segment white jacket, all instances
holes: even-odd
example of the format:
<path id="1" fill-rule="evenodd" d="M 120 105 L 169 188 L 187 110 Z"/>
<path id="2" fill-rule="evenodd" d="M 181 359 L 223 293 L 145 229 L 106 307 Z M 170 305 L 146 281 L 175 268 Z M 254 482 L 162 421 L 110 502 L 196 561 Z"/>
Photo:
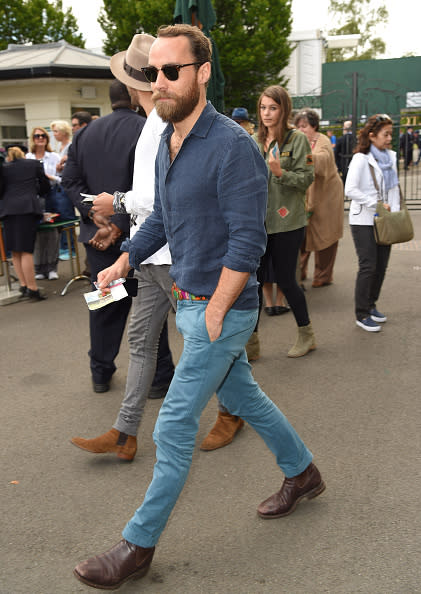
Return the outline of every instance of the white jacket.
<path id="1" fill-rule="evenodd" d="M 351 200 L 349 215 L 349 225 L 373 225 L 373 221 L 376 210 L 377 201 L 380 199 L 384 202 L 389 204 L 392 212 L 400 211 L 400 200 L 399 187 L 396 186 L 387 192 L 385 191 L 383 174 L 372 154 L 355 153 L 350 163 L 345 186 L 345 196 Z M 369 165 L 373 166 L 380 193 L 380 198 L 375 187 Z M 396 153 L 388 149 L 389 155 L 393 163 L 393 167 L 396 172 Z"/>

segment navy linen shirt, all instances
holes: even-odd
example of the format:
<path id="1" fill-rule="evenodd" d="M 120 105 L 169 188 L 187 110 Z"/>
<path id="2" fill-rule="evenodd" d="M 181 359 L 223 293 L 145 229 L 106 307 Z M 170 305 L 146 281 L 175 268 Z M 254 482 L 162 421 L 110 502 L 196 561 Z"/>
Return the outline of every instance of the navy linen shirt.
<path id="1" fill-rule="evenodd" d="M 267 200 L 267 168 L 255 142 L 239 125 L 219 113 L 208 103 L 171 164 L 169 148 L 173 127 L 170 123 L 163 133 L 156 160 L 155 171 L 155 195 L 154 210 L 132 238 L 123 243 L 122 250 L 129 252 L 129 262 L 132 267 L 139 268 L 140 264 L 168 241 L 172 258 L 170 273 L 179 288 L 197 295 L 212 296 L 216 288 L 223 266 L 235 271 L 251 273 L 248 281 L 241 294 L 233 305 L 233 309 L 252 309 L 258 306 L 256 271 L 266 246 L 266 234 L 264 224 Z"/>

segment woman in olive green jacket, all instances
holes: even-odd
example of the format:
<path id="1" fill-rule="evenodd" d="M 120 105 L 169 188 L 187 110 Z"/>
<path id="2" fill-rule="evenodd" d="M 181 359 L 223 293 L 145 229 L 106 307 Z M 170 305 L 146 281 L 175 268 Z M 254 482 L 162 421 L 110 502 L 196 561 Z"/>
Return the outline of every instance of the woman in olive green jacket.
<path id="1" fill-rule="evenodd" d="M 314 170 L 310 145 L 306 136 L 292 127 L 290 123 L 291 109 L 291 100 L 286 90 L 276 85 L 265 88 L 258 101 L 258 111 L 259 125 L 257 133 L 253 137 L 267 163 L 269 172 L 268 185 L 268 201 L 266 221 L 268 240 L 266 253 L 262 260 L 263 275 L 268 255 L 272 260 L 276 282 L 286 297 L 295 317 L 298 327 L 298 336 L 295 344 L 288 353 L 288 357 L 301 357 L 316 347 L 315 339 L 308 312 L 305 296 L 296 279 L 296 268 L 299 249 L 304 237 L 306 223 L 305 202 L 306 190 L 314 180 Z"/>

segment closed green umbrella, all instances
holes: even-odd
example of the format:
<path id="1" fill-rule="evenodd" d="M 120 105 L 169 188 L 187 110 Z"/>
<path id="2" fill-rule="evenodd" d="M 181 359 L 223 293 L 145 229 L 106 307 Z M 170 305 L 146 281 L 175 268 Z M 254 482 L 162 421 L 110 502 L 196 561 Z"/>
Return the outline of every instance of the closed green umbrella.
<path id="1" fill-rule="evenodd" d="M 210 0 L 176 0 L 174 15 L 174 22 L 190 24 L 198 26 L 210 40 L 212 45 L 212 66 L 211 77 L 207 89 L 207 97 L 218 111 L 224 112 L 224 90 L 225 80 L 221 69 L 218 50 L 210 33 L 212 28 L 216 22 L 216 15 L 212 4 Z"/>

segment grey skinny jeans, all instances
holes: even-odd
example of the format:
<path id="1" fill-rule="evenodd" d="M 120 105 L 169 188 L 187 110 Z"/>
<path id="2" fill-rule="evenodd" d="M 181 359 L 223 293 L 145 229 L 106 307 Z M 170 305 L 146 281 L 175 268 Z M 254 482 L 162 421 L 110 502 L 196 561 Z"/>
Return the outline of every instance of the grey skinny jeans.
<path id="1" fill-rule="evenodd" d="M 159 339 L 161 332 L 171 306 L 176 307 L 176 302 L 171 291 L 173 281 L 169 275 L 170 265 L 158 265 L 149 264 L 140 266 L 140 271 L 135 271 L 134 276 L 138 281 L 138 295 L 133 300 L 128 332 L 130 354 L 125 394 L 118 416 L 113 427 L 119 431 L 131 435 L 136 436 L 142 418 L 145 405 L 155 374 Z"/>

